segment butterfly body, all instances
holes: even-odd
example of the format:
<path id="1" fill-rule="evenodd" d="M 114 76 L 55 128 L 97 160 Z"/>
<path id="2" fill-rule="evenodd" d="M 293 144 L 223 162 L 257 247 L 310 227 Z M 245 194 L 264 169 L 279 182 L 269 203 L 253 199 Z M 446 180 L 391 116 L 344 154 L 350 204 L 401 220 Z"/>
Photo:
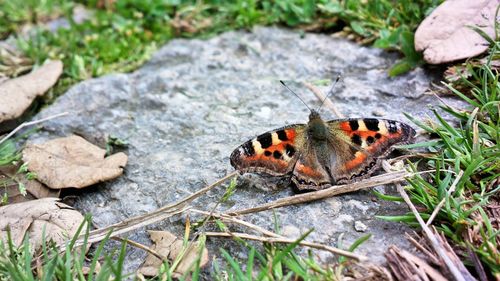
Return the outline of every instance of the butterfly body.
<path id="1" fill-rule="evenodd" d="M 380 160 L 393 150 L 392 146 L 411 142 L 416 132 L 409 126 L 403 123 L 391 120 L 370 118 L 350 119 L 340 119 L 324 121 L 317 111 L 312 110 L 307 124 L 299 124 L 291 125 L 268 132 L 246 142 L 232 152 L 230 159 L 232 166 L 242 173 L 251 172 L 264 173 L 276 176 L 282 176 L 291 175 L 291 180 L 298 191 L 320 190 L 335 184 L 349 183 L 370 176 L 378 166 Z"/>

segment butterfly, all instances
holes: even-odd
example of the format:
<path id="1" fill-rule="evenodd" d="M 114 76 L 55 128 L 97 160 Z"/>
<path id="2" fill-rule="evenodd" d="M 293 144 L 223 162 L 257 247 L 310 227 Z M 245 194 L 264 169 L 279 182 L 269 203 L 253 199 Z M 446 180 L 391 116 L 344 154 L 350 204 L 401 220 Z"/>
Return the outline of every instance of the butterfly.
<path id="1" fill-rule="evenodd" d="M 260 135 L 244 143 L 234 150 L 230 157 L 230 164 L 241 173 L 263 173 L 275 176 L 291 176 L 291 181 L 296 192 L 304 192 L 324 189 L 335 184 L 345 184 L 369 177 L 379 166 L 381 160 L 393 151 L 395 145 L 407 144 L 412 142 L 416 133 L 414 129 L 405 123 L 393 120 L 373 118 L 360 118 L 338 119 L 324 121 L 317 111 L 311 109 L 308 124 L 296 124 L 283 127 Z"/>

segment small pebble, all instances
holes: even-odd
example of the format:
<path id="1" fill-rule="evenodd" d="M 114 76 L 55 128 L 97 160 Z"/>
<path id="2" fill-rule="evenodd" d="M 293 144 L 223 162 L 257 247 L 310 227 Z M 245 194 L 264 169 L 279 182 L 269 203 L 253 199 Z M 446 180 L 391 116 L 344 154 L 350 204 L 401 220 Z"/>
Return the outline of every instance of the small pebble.
<path id="1" fill-rule="evenodd" d="M 359 232 L 364 232 L 366 231 L 368 227 L 366 225 L 359 221 L 355 221 L 354 226 L 355 230 Z"/>

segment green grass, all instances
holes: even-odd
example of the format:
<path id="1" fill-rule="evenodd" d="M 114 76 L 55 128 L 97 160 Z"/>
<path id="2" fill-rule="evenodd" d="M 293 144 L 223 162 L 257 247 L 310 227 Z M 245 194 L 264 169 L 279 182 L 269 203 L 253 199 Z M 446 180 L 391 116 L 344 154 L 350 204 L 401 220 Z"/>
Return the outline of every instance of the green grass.
<path id="1" fill-rule="evenodd" d="M 88 255 L 79 250 L 89 247 L 88 240 L 91 222 L 91 218 L 88 214 L 74 236 L 70 239 L 62 250 L 50 241 L 42 242 L 42 249 L 35 253 L 30 249 L 29 236 L 24 237 L 23 243 L 18 247 L 13 244 L 13 240 L 8 231 L 6 241 L 0 240 L 0 280 L 28 281 L 37 280 L 127 280 L 136 276 L 136 272 L 125 272 L 123 268 L 128 246 L 127 241 L 123 241 L 119 249 L 105 250 L 105 246 L 110 242 L 110 233 L 100 242 L 93 245 Z M 296 253 L 300 243 L 313 231 L 311 230 L 291 244 L 270 243 L 251 243 L 239 238 L 233 239 L 248 249 L 247 260 L 242 260 L 232 256 L 227 250 L 220 249 L 220 257 L 225 261 L 225 265 L 221 267 L 217 261 L 213 262 L 210 277 L 215 280 L 342 280 L 353 261 L 341 256 L 332 264 L 325 265 L 317 262 L 312 251 L 308 251 L 308 257 L 302 257 Z M 189 271 L 180 276 L 175 271 L 189 246 L 191 231 L 200 229 L 209 221 L 209 217 L 193 225 L 187 222 L 181 253 L 173 260 L 164 262 L 159 269 L 158 275 L 146 280 L 200 280 L 202 271 L 211 271 L 207 268 L 203 269 L 200 266 L 202 251 L 206 242 L 206 238 L 202 230 L 200 235 L 194 238 L 199 244 L 200 249 Z M 235 192 L 236 182 L 233 178 L 219 202 L 226 200 Z M 352 252 L 372 236 L 366 235 L 356 240 L 347 250 Z M 218 220 L 214 223 L 223 231 L 228 231 L 228 227 Z M 76 247 L 76 240 L 83 236 L 83 246 Z M 275 216 L 275 228 L 279 232 L 278 222 Z M 338 248 L 343 248 L 340 241 Z"/>
<path id="2" fill-rule="evenodd" d="M 27 235 L 22 244 L 18 247 L 13 244 L 12 238 L 8 231 L 6 243 L 0 240 L 0 280 L 26 281 L 43 280 L 125 280 L 136 276 L 135 272 L 124 272 L 123 267 L 128 245 L 124 240 L 120 247 L 111 251 L 105 251 L 104 247 L 110 241 L 109 234 L 87 254 L 80 250 L 86 248 L 91 222 L 90 216 L 86 216 L 75 235 L 67 243 L 61 252 L 50 240 L 42 244 L 42 250 L 38 253 L 32 254 L 34 249 L 30 249 L 29 237 Z M 213 271 L 210 276 L 215 280 L 298 280 L 341 280 L 350 261 L 340 256 L 335 264 L 327 266 L 317 263 L 310 250 L 308 257 L 301 257 L 295 253 L 299 243 L 309 235 L 310 231 L 301 236 L 295 243 L 285 245 L 264 243 L 264 248 L 260 250 L 243 240 L 236 240 L 248 248 L 248 257 L 246 261 L 237 259 L 224 249 L 220 249 L 221 255 L 227 264 L 222 268 L 216 260 L 213 264 Z M 178 259 L 166 262 L 160 267 L 158 275 L 146 280 L 174 280 L 175 267 L 183 256 L 179 255 Z M 199 280 L 202 269 L 200 263 L 202 254 L 200 250 L 197 258 L 194 262 L 190 271 L 181 276 L 176 277 L 175 280 Z M 362 237 L 353 243 L 348 250 L 352 252 L 371 236 L 367 235 Z M 76 247 L 76 240 L 83 233 L 83 243 L 82 247 Z M 200 249 L 205 246 L 205 236 L 201 235 L 197 240 L 201 244 Z M 184 248 L 187 249 L 188 236 L 184 237 Z"/>
<path id="3" fill-rule="evenodd" d="M 436 170 L 432 175 L 419 175 L 410 180 L 407 189 L 413 202 L 419 206 L 422 217 L 427 219 L 441 200 L 446 199 L 433 224 L 462 249 L 472 249 L 480 259 L 487 271 L 500 278 L 500 225 L 495 219 L 494 212 L 500 202 L 498 195 L 500 191 L 500 148 L 500 119 L 499 115 L 500 99 L 500 74 L 491 65 L 491 60 L 500 56 L 500 41 L 492 45 L 487 63 L 482 65 L 470 62 L 466 67 L 470 76 L 459 80 L 452 84 L 444 84 L 450 91 L 468 104 L 468 108 L 463 110 L 444 105 L 437 109 L 433 109 L 433 120 L 425 122 L 408 117 L 435 140 L 406 146 L 410 148 L 427 148 L 433 155 L 413 164 L 413 170 Z M 414 226 L 419 226 L 413 214 L 409 213 L 405 215 L 383 218 L 394 221 L 403 221 Z M 458 179 L 455 191 L 450 193 L 449 190 L 461 170 L 464 175 Z M 446 121 L 443 117 L 444 112 L 452 116 L 452 121 Z M 396 197 L 384 197 L 388 200 L 401 200 Z M 466 253 L 463 260 L 469 260 Z M 457 87 L 467 90 L 458 91 Z"/>
<path id="4" fill-rule="evenodd" d="M 30 129 L 13 138 L 6 139 L 6 136 L 0 137 L 0 168 L 4 168 L 5 170 L 0 171 L 0 206 L 8 203 L 8 194 L 7 189 L 17 186 L 18 189 L 24 197 L 26 194 L 26 188 L 20 178 L 24 178 L 28 180 L 36 179 L 36 174 L 28 171 L 27 164 L 20 164 L 21 156 L 21 152 L 20 143 L 24 141 L 29 135 L 38 129 L 34 129 Z M 12 174 L 8 174 L 10 169 Z"/>
<path id="5" fill-rule="evenodd" d="M 18 36 L 18 44 L 24 55 L 37 65 L 48 59 L 61 59 L 64 63 L 64 72 L 54 91 L 55 95 L 46 97 L 49 101 L 75 83 L 79 81 L 113 72 L 125 72 L 134 70 L 149 58 L 152 52 L 170 39 L 178 37 L 206 37 L 228 30 L 250 28 L 255 25 L 266 25 L 277 24 L 292 27 L 310 27 L 314 25 L 316 30 L 345 30 L 355 35 L 366 43 L 371 43 L 377 47 L 401 52 L 405 57 L 389 71 L 390 75 L 397 75 L 423 63 L 421 56 L 413 48 L 413 34 L 420 21 L 435 7 L 442 1 L 438 0 L 402 1 L 382 0 L 369 1 L 355 0 L 338 1 L 324 0 L 208 0 L 204 1 L 160 0 L 119 0 L 106 7 L 102 7 L 97 4 L 107 1 L 65 1 L 59 0 L 31 1 L 3 0 L 0 4 L 0 10 L 5 16 L 0 18 L 0 37 L 17 34 L 21 26 L 29 23 L 39 25 L 56 16 L 70 16 L 76 4 L 82 4 L 93 13 L 90 19 L 79 23 L 71 21 L 69 28 L 61 28 L 54 32 L 48 31 L 40 27 L 35 27 L 30 36 Z"/>
<path id="6" fill-rule="evenodd" d="M 111 251 L 105 251 L 104 247 L 110 240 L 109 234 L 89 252 L 92 254 L 86 254 L 80 250 L 89 247 L 87 241 L 90 229 L 91 217 L 87 215 L 76 233 L 61 251 L 50 241 L 43 242 L 41 251 L 32 255 L 33 249 L 30 249 L 29 237 L 27 235 L 22 244 L 18 247 L 13 244 L 12 238 L 8 231 L 6 243 L 0 240 L 0 280 L 18 281 L 51 280 L 85 280 L 89 281 L 96 280 L 128 280 L 137 274 L 133 272 L 124 272 L 123 267 L 128 246 L 124 240 L 120 247 Z M 176 261 L 166 262 L 160 267 L 159 275 L 147 280 L 172 280 Z M 177 280 L 197 280 L 200 272 L 199 256 L 193 270 Z M 82 247 L 76 247 L 76 240 L 83 233 L 83 243 Z"/>
<path id="7" fill-rule="evenodd" d="M 23 244 L 17 247 L 13 244 L 9 231 L 7 242 L 0 241 L 0 280 L 25 281 L 34 280 L 109 280 L 112 276 L 119 277 L 125 277 L 121 270 L 125 257 L 126 243 L 122 243 L 121 248 L 116 252 L 108 253 L 104 254 L 103 250 L 105 243 L 109 240 L 109 236 L 99 244 L 90 260 L 86 260 L 84 252 L 74 246 L 77 236 L 84 231 L 84 225 L 89 225 L 91 219 L 87 216 L 72 240 L 68 242 L 61 255 L 56 246 L 49 242 L 43 244 L 39 262 L 34 259 L 30 249 L 29 238 L 25 237 Z M 84 248 L 87 246 L 86 240 L 88 236 L 89 228 L 86 228 Z M 98 262 L 102 263 L 99 270 L 97 266 Z"/>
<path id="8" fill-rule="evenodd" d="M 65 8 L 67 0 L 42 0 L 44 1 L 35 0 L 15 1 L 3 0 L 0 3 L 0 39 L 5 39 L 9 34 L 20 32 L 23 27 L 30 24 L 34 24 L 56 18 L 62 15 L 62 13 Z"/>
<path id="9" fill-rule="evenodd" d="M 318 263 L 314 257 L 314 251 L 309 250 L 306 258 L 295 253 L 299 245 L 314 230 L 309 230 L 291 244 L 268 243 L 263 242 L 263 251 L 258 251 L 256 247 L 243 239 L 236 237 L 233 239 L 248 250 L 247 258 L 244 260 L 233 257 L 230 253 L 224 249 L 219 249 L 222 256 L 226 264 L 225 268 L 221 269 L 218 262 L 214 260 L 213 267 L 215 273 L 212 277 L 216 280 L 236 280 L 240 281 L 261 280 L 342 280 L 348 267 L 353 262 L 345 257 L 341 256 L 336 259 L 333 263 L 327 265 Z M 347 250 L 352 252 L 371 237 L 371 233 L 357 239 Z M 219 220 L 215 220 L 216 225 L 223 232 L 230 231 L 226 225 Z M 279 233 L 279 224 L 275 215 L 274 217 L 275 231 Z M 339 238 L 337 248 L 343 248 L 342 243 L 342 238 Z"/>
<path id="10" fill-rule="evenodd" d="M 248 29 L 255 25 L 281 25 L 298 28 L 313 28 L 318 31 L 343 30 L 354 36 L 358 42 L 400 52 L 404 57 L 389 71 L 389 75 L 398 75 L 423 63 L 421 56 L 413 48 L 414 31 L 423 18 L 442 1 L 438 0 L 402 1 L 380 0 L 370 1 L 354 0 L 346 1 L 308 0 L 242 1 L 217 0 L 195 1 L 167 0 L 120 0 L 107 7 L 98 7 L 98 1 L 72 1 L 54 0 L 34 1 L 0 0 L 0 38 L 14 36 L 23 55 L 38 66 L 47 59 L 61 59 L 64 63 L 64 73 L 56 88 L 46 99 L 51 100 L 70 86 L 79 81 L 113 72 L 125 72 L 134 70 L 147 60 L 157 47 L 176 37 L 208 37 L 227 30 Z M 500 58 L 500 43 L 490 39 L 492 46 L 487 64 L 469 62 L 465 68 L 470 75 L 446 86 L 458 97 L 467 102 L 471 108 L 460 110 L 445 106 L 434 110 L 433 121 L 412 120 L 435 139 L 429 142 L 407 146 L 415 148 L 424 147 L 435 154 L 412 164 L 414 169 L 436 169 L 432 175 L 420 175 L 410 180 L 407 189 L 413 202 L 420 207 L 422 218 L 427 219 L 442 198 L 446 202 L 432 223 L 459 247 L 472 249 L 489 272 L 496 276 L 500 276 L 499 225 L 491 218 L 498 200 L 500 168 L 499 135 L 499 74 L 491 65 L 491 60 Z M 231 276 L 231 280 L 248 280 L 253 271 L 257 273 L 256 277 L 268 280 L 275 280 L 295 277 L 314 280 L 338 278 L 345 260 L 339 260 L 340 266 L 326 268 L 316 263 L 311 257 L 303 258 L 294 253 L 295 246 L 265 245 L 263 253 L 248 244 L 248 261 L 239 261 L 223 250 L 221 254 L 229 266 L 215 269 L 216 277 Z M 102 270 L 93 276 L 95 280 L 124 277 L 121 270 L 126 249 L 124 244 L 117 252 L 103 253 L 104 241 L 97 246 L 89 263 L 69 245 L 63 255 L 57 255 L 54 247 L 47 246 L 43 253 L 42 280 L 65 280 L 69 277 L 82 280 L 84 263 L 95 269 L 98 258 L 102 263 Z M 16 249 L 8 243 L 0 245 L 0 280 L 36 280 L 27 243 Z M 40 27 L 43 23 L 60 16 L 69 16 L 76 4 L 81 4 L 94 13 L 89 20 L 79 23 L 71 22 L 69 27 L 50 32 Z M 20 159 L 13 140 L 0 144 L 0 165 L 8 165 Z M 384 218 L 417 226 L 415 218 L 410 213 Z M 31 30 L 30 37 L 19 36 L 22 26 L 38 26 Z M 160 276 L 171 279 L 171 265 L 166 263 Z M 453 193 L 447 192 L 461 170 L 463 174 Z M 453 116 L 453 121 L 444 121 L 443 112 Z M 191 276 L 194 280 L 198 279 L 199 269 L 195 268 Z M 396 197 L 382 196 L 387 200 L 401 200 Z"/>

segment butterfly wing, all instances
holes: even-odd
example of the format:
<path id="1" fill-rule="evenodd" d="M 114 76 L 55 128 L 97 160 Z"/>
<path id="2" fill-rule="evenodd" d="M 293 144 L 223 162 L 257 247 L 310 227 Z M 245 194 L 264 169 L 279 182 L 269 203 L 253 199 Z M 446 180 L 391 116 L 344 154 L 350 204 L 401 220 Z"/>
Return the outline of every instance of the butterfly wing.
<path id="1" fill-rule="evenodd" d="M 330 161 L 332 178 L 335 183 L 347 183 L 367 177 L 377 169 L 381 159 L 389 154 L 393 149 L 393 145 L 411 143 L 416 133 L 415 130 L 408 125 L 404 123 L 392 120 L 369 118 L 362 119 L 347 119 L 333 120 L 326 123 L 329 128 L 330 134 L 328 141 L 330 148 Z"/>
<path id="2" fill-rule="evenodd" d="M 261 172 L 276 176 L 284 175 L 292 171 L 305 141 L 304 133 L 306 125 L 302 124 L 298 124 L 288 126 L 262 134 L 246 142 L 234 150 L 230 157 L 231 165 L 242 173 L 251 172 Z"/>

